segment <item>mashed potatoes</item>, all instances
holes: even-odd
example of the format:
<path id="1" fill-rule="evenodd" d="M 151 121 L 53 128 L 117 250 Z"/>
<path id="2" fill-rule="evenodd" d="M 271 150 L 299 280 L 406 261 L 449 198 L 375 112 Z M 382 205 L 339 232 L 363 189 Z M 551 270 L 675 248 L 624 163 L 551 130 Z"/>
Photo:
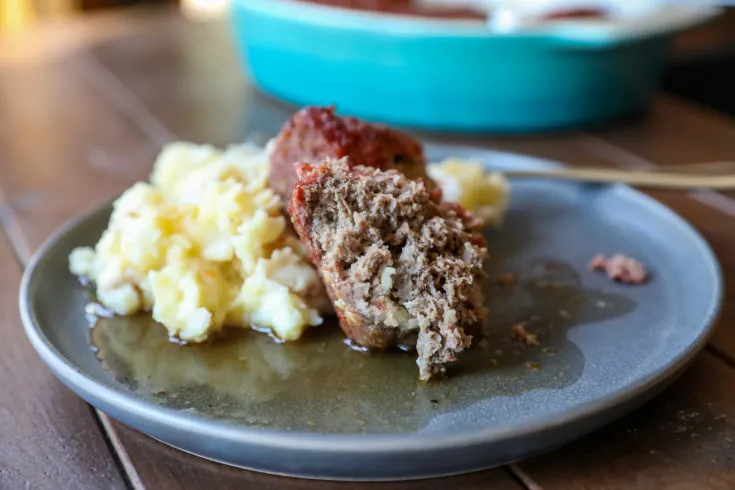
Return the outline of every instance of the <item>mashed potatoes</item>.
<path id="1" fill-rule="evenodd" d="M 501 223 L 508 204 L 510 187 L 508 182 L 502 174 L 496 173 L 486 173 L 484 164 L 479 161 L 450 158 L 439 163 L 428 166 L 428 172 L 431 178 L 435 180 L 442 189 L 445 200 L 459 203 L 489 225 L 496 225 Z"/>
<path id="2" fill-rule="evenodd" d="M 277 196 L 267 187 L 268 163 L 264 151 L 244 144 L 221 152 L 209 146 L 175 143 L 166 147 L 158 158 L 149 183 L 137 183 L 117 200 L 107 229 L 95 247 L 74 249 L 70 257 L 70 272 L 94 281 L 99 302 L 115 313 L 125 315 L 151 310 L 154 318 L 168 329 L 170 336 L 188 342 L 201 342 L 227 325 L 247 328 L 251 326 L 270 330 L 282 340 L 297 340 L 308 327 L 320 324 L 328 304 L 316 272 L 306 261 L 299 243 L 288 230 Z"/>

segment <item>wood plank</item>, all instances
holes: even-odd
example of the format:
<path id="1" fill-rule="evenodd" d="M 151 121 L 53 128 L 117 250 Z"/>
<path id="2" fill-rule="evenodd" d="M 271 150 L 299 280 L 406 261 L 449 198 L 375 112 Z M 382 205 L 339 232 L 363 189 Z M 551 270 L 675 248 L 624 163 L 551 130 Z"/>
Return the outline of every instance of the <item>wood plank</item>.
<path id="1" fill-rule="evenodd" d="M 592 488 L 601 490 L 672 489 L 725 490 L 735 488 L 735 392 L 731 389 L 735 382 L 735 370 L 706 352 L 699 357 L 693 366 L 671 387 L 659 397 L 632 414 L 592 435 L 547 455 L 519 464 L 520 470 L 545 490 L 579 490 Z"/>
<path id="2" fill-rule="evenodd" d="M 261 490 L 365 490 L 369 489 L 392 490 L 426 490 L 456 488 L 471 490 L 519 490 L 523 488 L 502 469 L 490 470 L 466 475 L 430 480 L 407 482 L 394 482 L 378 484 L 316 481 L 275 476 L 219 465 L 167 447 L 121 424 L 115 423 L 115 431 L 130 455 L 134 455 L 134 464 L 140 478 L 146 489 L 185 489 L 189 490 L 214 488 L 221 490 L 251 488 Z M 149 463 L 144 463 L 141 458 L 146 456 L 155 459 Z M 155 464 L 158 468 L 151 468 Z"/>
<path id="3" fill-rule="evenodd" d="M 62 18 L 41 20 L 31 25 L 27 25 L 19 32 L 8 33 L 0 31 L 0 67 L 5 66 L 36 63 L 60 58 L 84 49 L 91 43 L 107 40 L 155 28 L 169 17 L 167 9 L 158 9 L 154 10 L 146 7 L 126 8 L 126 14 L 121 16 L 119 12 L 96 12 L 91 14 L 66 16 Z"/>
<path id="4" fill-rule="evenodd" d="M 66 60 L 0 71 L 0 162 L 0 179 L 17 224 L 28 231 L 27 239 L 37 244 L 54 228 L 74 213 L 84 210 L 122 190 L 137 180 L 146 178 L 158 148 L 142 132 L 108 103 L 85 77 L 89 64 L 83 55 Z M 28 249 L 27 244 L 21 242 L 20 247 Z"/>
<path id="5" fill-rule="evenodd" d="M 619 125 L 592 132 L 590 136 L 599 139 L 609 144 L 600 148 L 600 157 L 609 159 L 621 165 L 631 167 L 650 165 L 674 165 L 723 160 L 735 161 L 735 123 L 731 119 L 672 97 L 660 96 L 653 103 L 648 113 L 631 124 Z"/>
<path id="6" fill-rule="evenodd" d="M 731 49 L 735 43 L 735 10 L 730 8 L 723 14 L 709 22 L 685 33 L 681 35 L 675 40 L 672 51 L 674 61 L 705 57 L 713 53 L 716 53 Z"/>
<path id="7" fill-rule="evenodd" d="M 184 140 L 221 146 L 242 140 L 251 131 L 247 126 L 248 118 L 257 107 L 251 107 L 252 88 L 247 85 L 226 25 L 222 22 L 191 23 L 173 15 L 166 25 L 142 35 L 125 38 L 124 42 L 117 41 L 104 43 L 92 47 L 92 53 L 122 86 L 121 91 L 128 90 L 177 137 Z M 281 122 L 276 122 L 269 130 L 276 132 Z"/>
<path id="8" fill-rule="evenodd" d="M 3 333 L 3 340 L 0 344 L 0 416 L 0 488 L 7 489 L 29 488 L 34 489 L 70 488 L 126 489 L 123 477 L 90 408 L 80 399 L 58 381 L 44 365 L 25 337 L 17 309 L 17 293 L 20 283 L 21 269 L 12 254 L 7 237 L 0 228 L 0 276 L 4 279 L 0 283 L 0 329 Z"/>

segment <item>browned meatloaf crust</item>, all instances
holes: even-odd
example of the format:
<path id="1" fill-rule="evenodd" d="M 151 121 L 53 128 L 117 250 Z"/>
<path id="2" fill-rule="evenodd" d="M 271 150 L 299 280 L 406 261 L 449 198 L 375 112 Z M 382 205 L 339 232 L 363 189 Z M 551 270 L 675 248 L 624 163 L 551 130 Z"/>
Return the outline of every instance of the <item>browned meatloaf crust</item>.
<path id="1" fill-rule="evenodd" d="M 290 197 L 290 191 L 296 180 L 295 163 L 300 162 L 319 162 L 327 158 L 337 158 L 348 157 L 350 166 L 362 165 L 384 169 L 397 169 L 411 178 L 429 178 L 426 172 L 426 163 L 420 143 L 407 135 L 380 125 L 373 125 L 352 117 L 341 117 L 336 115 L 333 107 L 320 107 L 310 106 L 299 111 L 289 120 L 283 126 L 270 147 L 270 186 L 287 203 Z"/>
<path id="2" fill-rule="evenodd" d="M 485 240 L 474 231 L 477 223 L 470 214 L 456 204 L 441 203 L 441 192 L 429 190 L 423 180 L 411 180 L 395 170 L 383 171 L 368 167 L 351 167 L 346 159 L 334 160 L 329 159 L 320 164 L 300 164 L 297 169 L 299 179 L 293 189 L 289 210 L 294 227 L 318 269 L 337 312 L 342 329 L 355 343 L 366 347 L 383 349 L 402 342 L 406 337 L 418 334 L 416 341 L 420 379 L 425 380 L 443 374 L 447 363 L 455 360 L 455 354 L 470 346 L 472 332 L 482 330 L 485 315 L 481 287 L 484 276 L 482 262 L 486 255 Z"/>

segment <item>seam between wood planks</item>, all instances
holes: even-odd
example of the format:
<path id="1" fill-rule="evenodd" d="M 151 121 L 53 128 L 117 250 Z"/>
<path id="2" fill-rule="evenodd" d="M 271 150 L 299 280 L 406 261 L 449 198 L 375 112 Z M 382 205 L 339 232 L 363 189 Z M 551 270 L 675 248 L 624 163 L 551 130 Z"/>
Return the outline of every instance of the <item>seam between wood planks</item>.
<path id="1" fill-rule="evenodd" d="M 2 185 L 0 185 L 0 228 L 10 244 L 10 249 L 15 259 L 21 267 L 22 272 L 25 268 L 25 264 L 31 255 L 31 248 L 22 230 L 10 208 L 10 204 L 6 198 Z"/>
<path id="2" fill-rule="evenodd" d="M 108 445 L 128 487 L 132 490 L 145 490 L 145 486 L 137 470 L 131 461 L 128 454 L 118 436 L 111 423 L 111 419 L 105 413 L 90 405 L 90 407 L 105 438 L 105 441 Z"/>
<path id="3" fill-rule="evenodd" d="M 8 245 L 13 258 L 23 273 L 31 256 L 31 250 L 25 237 L 12 214 L 7 207 L 3 190 L 0 187 L 0 240 L 7 240 Z M 89 406 L 92 413 L 92 418 L 95 422 L 109 452 L 109 454 L 125 485 L 134 490 L 143 489 L 143 487 L 133 487 L 127 471 L 123 466 L 122 462 L 115 448 L 110 444 L 109 435 L 102 426 L 98 417 L 102 413 L 90 405 Z M 8 228 L 8 222 L 12 223 L 12 228 Z"/>
<path id="4" fill-rule="evenodd" d="M 152 112 L 136 94 L 125 85 L 122 81 L 100 62 L 92 52 L 88 51 L 83 56 L 84 61 L 82 73 L 85 77 L 98 91 L 104 97 L 115 107 L 141 130 L 156 146 L 161 147 L 177 139 L 176 135 Z"/>
<path id="5" fill-rule="evenodd" d="M 726 364 L 732 368 L 735 368 L 735 361 L 729 356 L 724 351 L 713 345 L 706 345 L 706 351 L 715 357 L 722 362 Z"/>
<path id="6" fill-rule="evenodd" d="M 24 271 L 32 255 L 30 246 L 8 205 L 3 189 L 0 186 L 0 239 L 7 239 L 11 253 L 20 268 Z M 107 430 L 109 423 L 107 416 L 89 404 L 92 416 L 109 451 L 110 455 L 124 482 L 127 487 L 134 490 L 144 490 L 144 485 L 136 485 L 132 482 L 140 482 L 136 472 L 131 473 L 125 466 L 122 458 L 114 443 L 115 436 Z"/>
<path id="7" fill-rule="evenodd" d="M 516 482 L 523 486 L 528 490 L 543 490 L 543 487 L 539 484 L 525 471 L 516 463 L 505 466 L 506 471 L 511 475 Z"/>

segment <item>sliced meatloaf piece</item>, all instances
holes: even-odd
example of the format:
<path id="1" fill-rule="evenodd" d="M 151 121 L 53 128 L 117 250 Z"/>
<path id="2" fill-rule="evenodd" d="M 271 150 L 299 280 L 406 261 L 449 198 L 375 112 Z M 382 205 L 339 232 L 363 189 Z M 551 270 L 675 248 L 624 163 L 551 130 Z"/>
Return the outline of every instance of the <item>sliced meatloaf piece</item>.
<path id="1" fill-rule="evenodd" d="M 287 203 L 290 196 L 290 191 L 296 180 L 295 163 L 304 161 L 318 162 L 328 158 L 336 158 L 349 157 L 349 165 L 354 166 L 360 165 L 374 167 L 384 170 L 389 169 L 397 169 L 411 178 L 423 178 L 429 180 L 426 170 L 426 163 L 420 143 L 407 135 L 380 125 L 373 125 L 352 117 L 341 117 L 335 114 L 335 107 L 320 107 L 310 106 L 299 111 L 285 124 L 269 146 L 271 170 L 270 171 L 270 187 L 283 198 L 283 202 Z"/>
<path id="2" fill-rule="evenodd" d="M 356 344 L 371 348 L 384 349 L 404 342 L 411 337 L 415 338 L 421 380 L 426 380 L 444 373 L 446 364 L 455 360 L 455 354 L 470 346 L 472 333 L 481 332 L 485 315 L 481 286 L 484 277 L 482 262 L 487 253 L 483 237 L 476 232 L 477 220 L 455 203 L 441 203 L 441 191 L 430 190 L 422 180 L 411 180 L 395 170 L 384 171 L 364 166 L 351 167 L 347 159 L 329 159 L 319 164 L 301 164 L 297 166 L 298 178 L 289 203 L 289 211 L 293 225 L 318 269 L 337 312 L 342 329 Z"/>

